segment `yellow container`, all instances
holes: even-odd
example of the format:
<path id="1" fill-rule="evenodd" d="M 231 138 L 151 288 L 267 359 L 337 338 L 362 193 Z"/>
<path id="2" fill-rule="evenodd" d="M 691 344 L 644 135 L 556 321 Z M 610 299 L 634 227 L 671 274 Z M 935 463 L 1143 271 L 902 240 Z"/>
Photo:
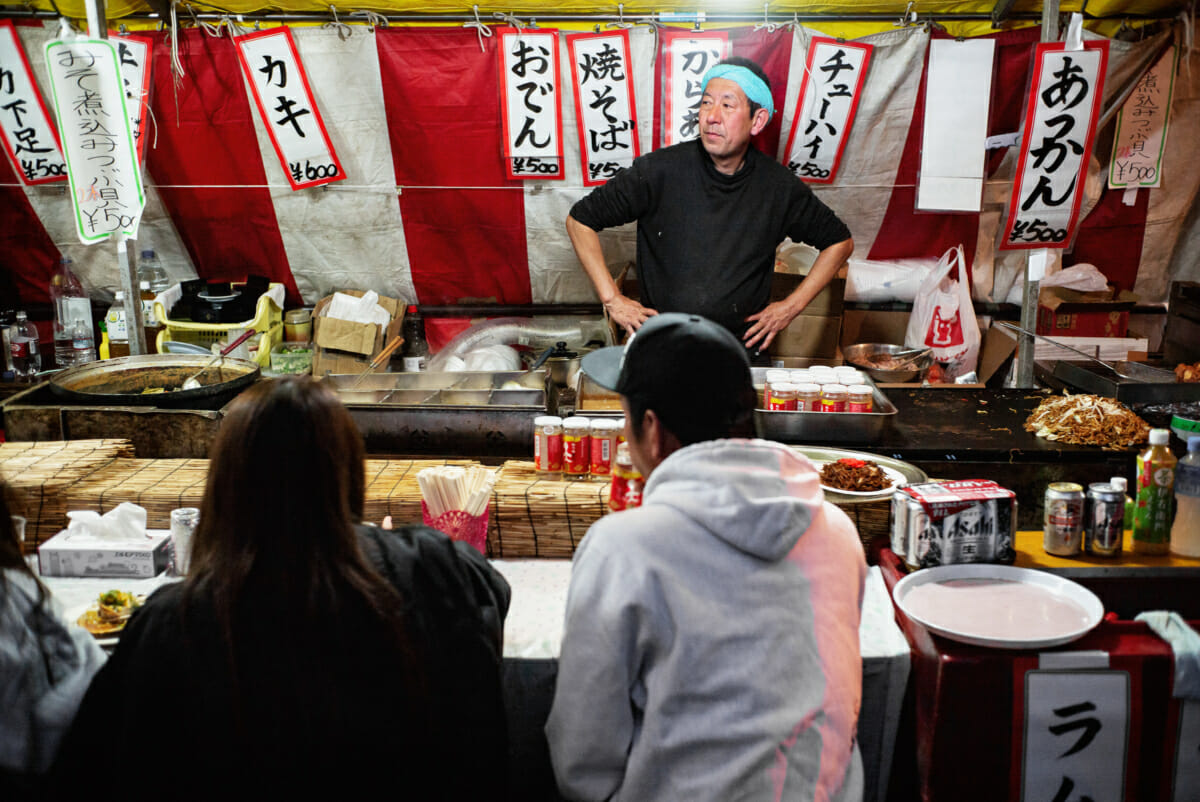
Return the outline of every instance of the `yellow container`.
<path id="1" fill-rule="evenodd" d="M 174 320 L 169 318 L 161 302 L 155 300 L 155 313 L 158 320 L 163 321 L 165 327 L 158 333 L 157 344 L 159 353 L 166 353 L 164 341 L 175 341 L 191 343 L 210 348 L 213 343 L 227 341 L 231 330 L 252 328 L 262 333 L 254 360 L 262 367 L 269 368 L 272 349 L 283 340 L 283 310 L 265 293 L 258 298 L 255 317 L 249 321 L 221 324 Z M 270 287 L 281 286 L 273 282 Z"/>

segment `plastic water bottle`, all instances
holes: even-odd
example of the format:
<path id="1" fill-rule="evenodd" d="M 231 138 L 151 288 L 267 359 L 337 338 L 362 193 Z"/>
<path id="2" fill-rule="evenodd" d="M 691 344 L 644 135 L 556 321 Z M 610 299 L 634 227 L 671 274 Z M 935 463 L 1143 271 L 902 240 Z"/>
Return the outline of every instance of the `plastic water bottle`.
<path id="1" fill-rule="evenodd" d="M 83 319 L 90 328 L 92 321 L 90 302 L 79 279 L 71 269 L 72 260 L 68 257 L 63 257 L 60 261 L 58 268 L 51 278 L 49 295 L 54 308 L 55 363 L 60 368 L 72 366 L 74 357 L 73 340 L 73 332 L 76 320 Z"/>
<path id="2" fill-rule="evenodd" d="M 10 329 L 10 349 L 15 377 L 18 382 L 33 382 L 41 369 L 41 356 L 39 348 L 38 333 L 35 327 L 28 321 L 26 312 L 22 310 L 16 313 L 16 321 Z"/>
<path id="3" fill-rule="evenodd" d="M 138 266 L 137 275 L 138 281 L 145 281 L 149 283 L 149 288 L 156 296 L 171 286 L 170 280 L 160 260 L 153 249 L 146 249 L 141 252 Z"/>
<path id="4" fill-rule="evenodd" d="M 1170 551 L 1175 554 L 1188 557 L 1200 557 L 1200 436 L 1193 436 L 1188 439 L 1188 454 L 1176 465 L 1175 486 L 1176 513 L 1170 536 Z"/>
<path id="5" fill-rule="evenodd" d="M 73 365 L 82 365 L 96 360 L 97 356 L 94 343 L 94 336 L 91 324 L 81 319 L 77 319 L 73 327 L 72 334 L 73 358 Z"/>

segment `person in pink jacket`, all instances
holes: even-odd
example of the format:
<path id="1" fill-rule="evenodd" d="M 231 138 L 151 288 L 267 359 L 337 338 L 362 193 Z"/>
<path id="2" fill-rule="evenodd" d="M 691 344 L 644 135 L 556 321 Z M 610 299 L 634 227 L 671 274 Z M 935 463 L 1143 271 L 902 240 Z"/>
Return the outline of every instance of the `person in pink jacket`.
<path id="1" fill-rule="evenodd" d="M 858 631 L 867 565 L 855 527 L 837 507 L 824 501 L 815 465 L 786 445 L 746 437 L 753 432 L 754 391 L 744 348 L 727 329 L 695 315 L 661 314 L 646 321 L 623 348 L 603 349 L 584 356 L 583 369 L 595 382 L 621 393 L 631 456 L 647 480 L 642 507 L 605 517 L 592 526 L 575 554 L 555 696 L 546 730 L 557 784 L 566 798 L 588 800 L 850 800 L 862 798 L 863 774 L 855 736 L 861 698 L 861 663 Z"/>

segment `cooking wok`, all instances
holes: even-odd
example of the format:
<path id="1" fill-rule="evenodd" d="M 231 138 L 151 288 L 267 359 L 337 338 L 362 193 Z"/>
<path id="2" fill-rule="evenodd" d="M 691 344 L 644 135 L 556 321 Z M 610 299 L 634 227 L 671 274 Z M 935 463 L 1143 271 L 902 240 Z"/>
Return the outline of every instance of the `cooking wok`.
<path id="1" fill-rule="evenodd" d="M 218 409 L 259 378 L 260 368 L 256 362 L 226 357 L 221 365 L 212 368 L 203 374 L 201 387 L 188 390 L 181 389 L 184 380 L 210 361 L 210 356 L 183 354 L 151 354 L 96 361 L 63 370 L 50 378 L 49 383 L 53 394 L 74 403 L 105 406 L 150 406 L 171 408 Z M 145 392 L 161 387 L 163 392 Z"/>

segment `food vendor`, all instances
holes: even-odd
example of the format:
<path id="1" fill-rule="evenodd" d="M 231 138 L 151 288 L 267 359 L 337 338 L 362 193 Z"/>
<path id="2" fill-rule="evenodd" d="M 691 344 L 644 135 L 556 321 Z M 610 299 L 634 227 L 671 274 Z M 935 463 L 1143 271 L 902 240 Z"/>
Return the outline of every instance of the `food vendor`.
<path id="1" fill-rule="evenodd" d="M 720 62 L 705 74 L 703 95 L 698 112 L 699 139 L 656 150 L 643 156 L 573 206 L 565 224 L 576 252 L 609 316 L 630 333 L 657 312 L 677 311 L 704 315 L 731 330 L 753 354 L 766 351 L 772 341 L 835 275 L 854 248 L 847 226 L 784 166 L 751 145 L 750 138 L 763 130 L 775 112 L 769 82 L 762 68 L 750 60 L 734 57 Z M 642 303 L 624 296 L 606 267 L 598 231 L 637 220 L 637 267 Z M 768 304 L 776 250 L 785 237 L 812 245 L 820 252 L 807 278 L 785 299 Z"/>

